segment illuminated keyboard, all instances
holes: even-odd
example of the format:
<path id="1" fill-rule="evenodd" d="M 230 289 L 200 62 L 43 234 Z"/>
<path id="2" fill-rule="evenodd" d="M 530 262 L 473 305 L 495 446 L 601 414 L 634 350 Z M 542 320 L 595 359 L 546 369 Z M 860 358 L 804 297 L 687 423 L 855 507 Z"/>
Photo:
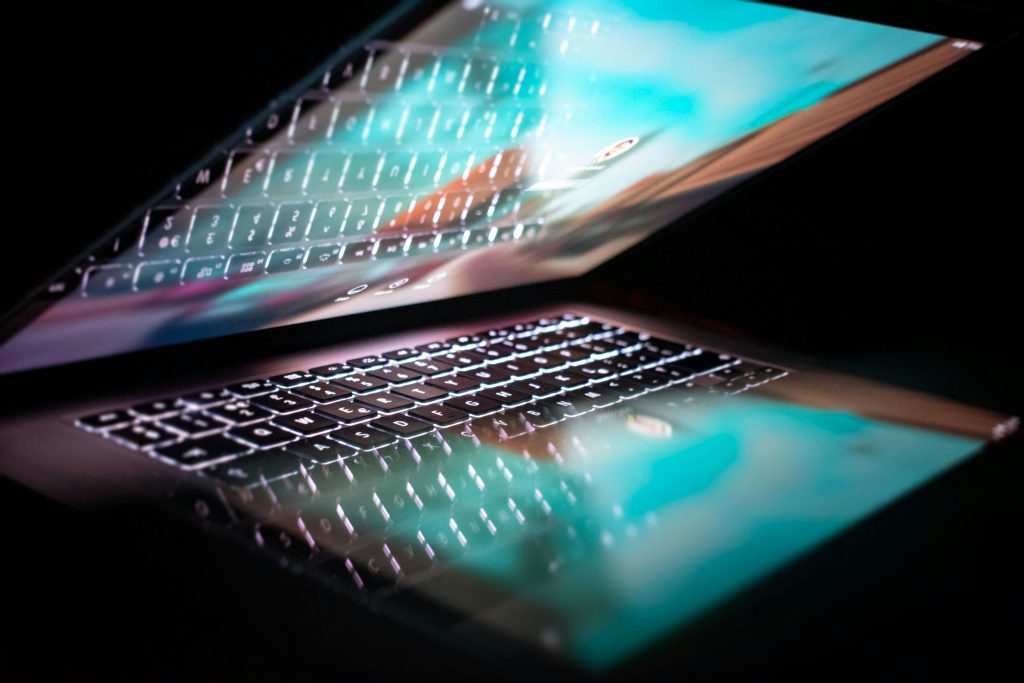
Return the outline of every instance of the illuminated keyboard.
<path id="1" fill-rule="evenodd" d="M 268 473 L 295 474 L 303 461 L 328 462 L 469 423 L 473 429 L 496 433 L 503 441 L 660 389 L 682 385 L 694 400 L 702 395 L 737 393 L 785 375 L 785 371 L 570 315 L 557 319 L 542 319 L 515 326 L 339 362 L 152 401 L 81 418 L 78 426 L 182 468 L 235 485 L 252 486 L 268 480 Z"/>
<path id="2" fill-rule="evenodd" d="M 256 541 L 333 564 L 349 584 L 366 591 L 379 579 L 385 587 L 437 569 L 439 563 L 452 562 L 470 552 L 554 528 L 555 520 L 573 519 L 564 508 L 587 494 L 584 472 L 538 475 L 538 465 L 550 461 L 555 468 L 576 449 L 596 454 L 611 446 L 589 428 L 566 440 L 564 427 L 581 419 L 618 419 L 629 406 L 662 398 L 665 406 L 695 405 L 740 393 L 786 376 L 789 371 L 674 342 L 587 318 L 564 315 L 337 362 L 127 406 L 80 418 L 78 426 L 228 491 Z M 657 434 L 665 425 L 646 410 L 627 418 L 630 429 Z"/>
<path id="3" fill-rule="evenodd" d="M 542 169 L 559 157 L 559 131 L 571 125 L 573 111 L 549 94 L 539 36 L 563 36 L 561 49 L 604 37 L 608 28 L 593 18 L 545 15 L 526 23 L 517 13 L 485 8 L 481 14 L 490 46 L 442 46 L 403 42 L 372 42 L 354 56 L 310 78 L 298 96 L 271 109 L 183 179 L 124 228 L 50 285 L 45 293 L 54 298 L 76 289 L 85 298 L 355 264 L 390 258 L 428 256 L 451 258 L 457 252 L 534 239 L 545 231 L 545 218 L 524 206 L 526 164 Z"/>

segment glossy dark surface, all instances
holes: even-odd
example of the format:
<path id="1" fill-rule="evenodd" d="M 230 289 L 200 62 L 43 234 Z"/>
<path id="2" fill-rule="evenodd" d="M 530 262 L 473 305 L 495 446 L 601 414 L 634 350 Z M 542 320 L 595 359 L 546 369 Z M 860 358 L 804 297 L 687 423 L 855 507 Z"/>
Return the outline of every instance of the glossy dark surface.
<path id="1" fill-rule="evenodd" d="M 305 322 L 329 319 L 578 276 L 799 153 L 815 142 L 984 48 L 981 41 L 864 22 L 770 5 L 729 1 L 670 7 L 640 0 L 590 5 L 551 0 L 545 3 L 449 3 L 421 18 L 410 13 L 407 27 L 384 26 L 320 67 L 100 239 L 78 262 L 64 265 L 38 298 L 1 330 L 0 372 L 6 373 Z M 76 337 L 89 337 L 89 345 L 70 344 Z"/>
<path id="2" fill-rule="evenodd" d="M 754 243 L 736 241 L 693 265 L 680 298 L 671 286 L 680 281 L 675 252 L 664 246 L 636 254 L 601 275 L 619 274 L 617 292 L 632 286 L 631 306 L 652 306 L 665 316 L 682 304 L 872 375 L 1019 413 L 1019 335 L 1010 324 L 1015 281 L 1011 250 L 991 248 L 1005 239 L 1006 225 L 997 219 L 1015 202 L 1010 177 L 992 170 L 994 161 L 1019 148 L 1015 109 L 1004 87 L 1010 55 L 953 82 L 971 106 L 935 109 L 925 125 L 912 109 L 836 148 L 837 159 L 819 155 L 803 173 L 794 170 L 740 208 L 719 215 L 711 227 L 674 244 L 714 251 L 722 225 Z M 338 605 L 328 618 L 326 601 L 269 567 L 251 565 L 250 558 L 129 509 L 89 515 L 69 512 L 4 482 L 4 535 L 20 557 L 10 571 L 18 589 L 5 592 L 5 668 L 37 678 L 54 667 L 91 677 L 133 678 L 157 665 L 170 676 L 301 677 L 336 674 L 339 656 L 355 671 L 478 671 L 479 663 L 439 657 L 432 646 L 392 625 Z M 924 503 L 867 528 L 857 541 L 840 546 L 839 560 L 823 561 L 761 605 L 761 623 L 729 630 L 744 648 L 713 644 L 699 655 L 669 658 L 672 668 L 713 675 L 775 671 L 810 675 L 834 670 L 837 661 L 851 674 L 993 673 L 1012 658 L 1013 634 L 1020 632 L 1020 568 L 1010 542 L 1021 514 L 1015 493 L 1021 469 L 1009 467 L 957 478 Z M 263 68 L 239 68 L 226 43 L 189 57 L 199 72 L 212 60 L 219 65 L 209 93 L 220 93 L 225 71 L 261 84 L 286 61 L 277 55 L 299 49 L 285 40 Z M 219 114 L 166 136 L 157 146 L 169 157 L 202 142 L 204 126 L 216 127 Z M 99 55 L 84 48 L 72 57 L 114 73 L 123 61 L 124 35 L 112 35 Z M 152 92 L 147 111 L 172 123 L 187 119 L 188 102 Z M 108 136 L 81 144 L 84 152 L 104 151 L 113 170 L 138 150 Z M 101 213 L 102 178 L 90 176 L 66 191 Z M 971 224 L 970 236 L 950 242 L 928 239 L 933 227 L 965 224 Z M 81 110 L 87 128 L 125 130 L 102 110 Z M 836 252 L 829 235 L 817 232 L 825 215 L 838 233 L 862 232 Z M 149 65 L 166 58 L 163 78 L 170 82 L 187 69 L 167 53 L 148 53 Z M 764 210 L 786 228 L 784 237 L 756 235 Z M 137 165 L 127 184 L 164 179 L 157 167 Z M 972 173 L 951 176 L 944 165 L 950 156 L 973 159 Z M 246 657 L 249 651 L 304 652 L 301 663 L 291 656 Z M 834 172 L 858 178 L 855 193 L 831 181 Z M 215 646 L 203 638 L 182 636 L 207 629 L 223 634 Z M 61 663 L 51 657 L 53 640 L 61 640 L 69 657 Z M 896 208 L 887 220 L 879 220 L 874 198 Z M 168 40 L 186 34 L 188 25 L 167 23 Z M 950 91 L 936 88 L 929 103 L 949 103 Z M 267 630 L 267 617 L 287 620 L 290 629 Z M 34 79 L 41 92 L 52 93 L 50 73 Z M 118 91 L 133 80 L 88 85 Z M 327 625 L 344 624 L 345 636 L 331 637 Z M 54 130 L 40 114 L 40 140 Z M 1002 453 L 1020 458 L 1019 445 L 1007 444 Z M 153 34 L 152 26 L 137 39 L 143 47 Z M 845 209 L 838 217 L 826 211 L 837 203 Z M 807 268 L 820 287 L 806 287 Z M 932 143 L 939 135 L 949 147 L 939 150 Z M 716 287 L 705 287 L 700 275 L 715 279 Z M 323 26 L 331 45 L 337 33 Z M 109 644 L 123 644 L 114 658 Z M 40 263 L 24 262 L 30 274 Z"/>

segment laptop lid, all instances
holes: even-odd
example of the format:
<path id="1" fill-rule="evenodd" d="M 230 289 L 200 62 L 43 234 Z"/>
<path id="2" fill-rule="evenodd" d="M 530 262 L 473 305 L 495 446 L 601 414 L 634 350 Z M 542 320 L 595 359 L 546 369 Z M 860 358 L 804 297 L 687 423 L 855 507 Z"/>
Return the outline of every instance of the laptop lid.
<path id="1" fill-rule="evenodd" d="M 4 320 L 0 374 L 191 341 L 366 312 L 581 275 L 981 47 L 979 42 L 776 6 L 738 1 L 673 4 L 616 0 L 590 4 L 572 0 L 482 2 L 466 0 L 400 12 L 358 44 L 343 50 L 98 241 Z"/>

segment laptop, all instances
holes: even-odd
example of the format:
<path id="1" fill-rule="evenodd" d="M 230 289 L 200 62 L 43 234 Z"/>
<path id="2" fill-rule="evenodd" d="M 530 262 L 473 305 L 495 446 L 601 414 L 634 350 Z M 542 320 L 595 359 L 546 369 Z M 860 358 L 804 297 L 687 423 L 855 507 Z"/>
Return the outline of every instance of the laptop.
<path id="1" fill-rule="evenodd" d="M 128 500 L 156 507 L 225 543 L 251 549 L 254 561 L 281 565 L 318 590 L 341 594 L 454 650 L 598 673 L 619 671 L 761 582 L 1013 432 L 1017 421 L 1008 415 L 825 370 L 791 353 L 577 294 L 592 270 L 666 230 L 686 230 L 702 207 L 721 201 L 804 150 L 985 48 L 985 41 L 759 2 L 463 1 L 403 5 L 292 88 L 39 287 L 3 320 L 0 371 L 12 382 L 63 387 L 48 402 L 6 416 L 0 426 L 0 474 L 60 501 L 87 507 Z"/>

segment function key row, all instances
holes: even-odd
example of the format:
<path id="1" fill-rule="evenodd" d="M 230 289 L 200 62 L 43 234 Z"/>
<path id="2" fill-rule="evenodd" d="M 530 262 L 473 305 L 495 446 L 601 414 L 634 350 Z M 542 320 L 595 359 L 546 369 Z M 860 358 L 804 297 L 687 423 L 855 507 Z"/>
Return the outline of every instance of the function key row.
<path id="1" fill-rule="evenodd" d="M 132 264 L 115 263 L 88 267 L 83 277 L 82 296 L 91 297 L 144 291 L 182 284 L 229 279 L 238 279 L 404 257 L 450 253 L 533 239 L 539 235 L 542 226 L 517 224 L 508 226 L 425 233 L 347 242 L 321 243 L 311 246 L 288 246 L 271 250 L 241 251 L 227 255 L 196 256 L 184 259 L 168 258 Z"/>

